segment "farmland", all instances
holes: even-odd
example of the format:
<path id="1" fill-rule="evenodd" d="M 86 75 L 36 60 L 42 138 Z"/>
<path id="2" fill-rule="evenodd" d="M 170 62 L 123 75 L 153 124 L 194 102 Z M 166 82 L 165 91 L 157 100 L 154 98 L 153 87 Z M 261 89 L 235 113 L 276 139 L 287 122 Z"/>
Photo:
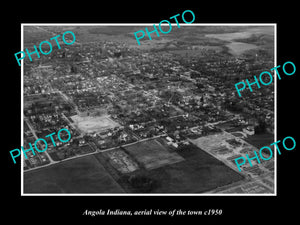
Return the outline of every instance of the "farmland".
<path id="1" fill-rule="evenodd" d="M 108 190 L 112 193 L 123 193 L 122 189 L 112 178 L 106 171 L 98 162 L 93 155 L 67 161 L 63 163 L 58 164 L 37 170 L 25 173 L 24 178 L 24 192 L 27 193 L 102 193 Z"/>
<path id="2" fill-rule="evenodd" d="M 130 175 L 123 176 L 120 182 L 128 192 L 141 192 L 141 190 L 133 188 L 130 184 L 130 180 L 133 177 L 141 178 L 146 177 L 154 184 L 151 190 L 147 190 L 151 193 L 200 193 L 209 191 L 221 186 L 233 183 L 238 181 L 243 180 L 243 176 L 237 173 L 216 159 L 195 146 L 196 145 L 189 145 L 183 147 L 175 153 L 184 159 L 182 161 L 170 164 L 151 170 L 142 169 Z"/>
<path id="3" fill-rule="evenodd" d="M 178 152 L 174 152 L 166 146 L 155 140 L 151 140 L 143 143 L 138 143 L 125 148 L 104 153 L 98 153 L 91 155 L 68 161 L 44 168 L 26 173 L 25 175 L 24 192 L 29 193 L 121 193 L 125 192 L 130 193 L 197 193 L 206 192 L 221 186 L 226 185 L 242 180 L 243 176 L 237 173 L 213 157 L 203 151 L 192 144 L 181 148 Z M 142 152 L 137 153 L 138 149 Z"/>
<path id="4" fill-rule="evenodd" d="M 246 154 L 252 157 L 257 143 L 266 143 L 266 137 L 255 136 L 258 131 L 272 133 L 274 126 L 274 86 L 245 94 L 245 99 L 237 98 L 233 84 L 274 65 L 274 26 L 209 26 L 193 25 L 178 27 L 174 26 L 171 33 L 158 36 L 152 31 L 152 41 L 146 35 L 138 46 L 133 33 L 145 29 L 145 25 L 118 26 L 94 25 L 46 26 L 41 25 L 29 26 L 24 32 L 24 46 L 30 47 L 70 30 L 76 34 L 76 42 L 59 49 L 53 45 L 53 52 L 29 62 L 29 57 L 25 58 L 24 77 L 24 119 L 26 123 L 24 139 L 26 144 L 44 135 L 55 132 L 63 127 L 70 129 L 72 137 L 68 144 L 49 148 L 44 159 L 47 164 L 28 159 L 23 166 L 24 171 L 25 193 L 215 193 L 221 187 L 230 187 L 267 177 L 271 179 L 260 184 L 264 187 L 267 182 L 270 190 L 262 189 L 259 185 L 249 189 L 250 193 L 272 192 L 274 170 L 273 161 L 243 167 L 243 171 L 238 171 L 234 160 Z M 147 25 L 148 29 L 153 29 L 153 25 Z"/>

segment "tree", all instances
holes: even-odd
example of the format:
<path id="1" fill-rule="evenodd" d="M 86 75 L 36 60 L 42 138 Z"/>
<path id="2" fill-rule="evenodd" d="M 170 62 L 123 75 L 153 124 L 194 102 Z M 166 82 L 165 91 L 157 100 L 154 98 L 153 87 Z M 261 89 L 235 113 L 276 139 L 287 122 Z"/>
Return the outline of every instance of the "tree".
<path id="1" fill-rule="evenodd" d="M 205 87 L 202 83 L 198 82 L 197 81 L 196 85 L 198 89 L 201 89 Z"/>
<path id="2" fill-rule="evenodd" d="M 77 66 L 73 65 L 71 65 L 71 73 L 78 73 L 78 69 Z"/>
<path id="3" fill-rule="evenodd" d="M 258 125 L 254 127 L 255 134 L 261 134 L 266 132 L 267 125 L 265 121 L 261 119 L 258 121 Z"/>
<path id="4" fill-rule="evenodd" d="M 157 186 L 157 181 L 151 178 L 145 176 L 139 175 L 133 175 L 129 177 L 128 181 L 134 189 L 136 189 L 137 192 L 146 193 L 148 193 L 155 189 Z"/>

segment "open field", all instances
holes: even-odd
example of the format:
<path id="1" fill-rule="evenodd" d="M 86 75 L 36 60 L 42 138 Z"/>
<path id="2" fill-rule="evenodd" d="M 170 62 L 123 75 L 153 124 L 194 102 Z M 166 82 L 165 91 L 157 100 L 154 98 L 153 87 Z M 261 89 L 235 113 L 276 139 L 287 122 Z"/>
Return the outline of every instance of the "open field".
<path id="1" fill-rule="evenodd" d="M 242 156 L 246 158 L 246 154 L 248 154 L 250 158 L 255 156 L 253 151 L 259 151 L 256 147 L 248 143 L 246 139 L 237 138 L 231 134 L 226 132 L 222 132 L 215 134 L 206 136 L 191 140 L 193 143 L 218 159 L 223 162 L 234 170 L 238 171 L 238 168 L 234 160 L 235 159 Z M 238 173 L 254 178 L 258 178 L 262 175 L 270 174 L 273 170 L 274 160 L 267 161 L 270 165 L 264 161 L 260 163 L 256 161 L 252 161 L 252 165 L 248 164 L 241 165 L 242 170 Z M 263 140 L 262 138 L 258 140 Z"/>
<path id="2" fill-rule="evenodd" d="M 207 34 L 206 37 L 211 38 L 217 38 L 224 41 L 228 41 L 231 42 L 225 45 L 228 47 L 230 53 L 234 55 L 240 55 L 249 50 L 256 49 L 258 49 L 258 43 L 260 43 L 260 48 L 264 47 L 264 48 L 268 49 L 269 54 L 273 53 L 273 46 L 271 46 L 267 43 L 274 43 L 271 41 L 262 41 L 258 42 L 250 41 L 254 34 L 258 35 L 266 40 L 269 40 L 273 38 L 274 31 L 274 27 L 272 26 L 267 26 L 265 27 L 257 27 L 245 29 L 244 31 L 231 33 L 223 33 Z"/>
<path id="3" fill-rule="evenodd" d="M 258 134 L 250 136 L 244 140 L 246 141 L 254 146 L 258 148 L 260 148 L 264 146 L 270 146 L 270 144 L 274 142 L 274 135 L 272 134 L 267 133 L 265 134 Z M 273 148 L 274 146 L 274 145 L 270 147 Z"/>
<path id="4" fill-rule="evenodd" d="M 146 49 L 153 48 L 157 48 L 157 44 L 160 43 L 175 42 L 180 39 L 192 44 L 198 44 L 210 42 L 214 39 L 217 46 L 225 41 L 240 38 L 249 38 L 248 32 L 256 34 L 272 35 L 272 31 L 269 27 L 225 26 L 194 26 L 190 27 L 183 24 L 179 29 L 176 25 L 172 25 L 172 31 L 167 34 L 160 33 L 160 37 L 152 35 L 153 40 L 150 40 L 146 37 L 141 40 L 141 45 L 138 45 L 134 35 L 134 33 L 140 30 L 145 30 L 145 27 L 152 31 L 152 26 L 100 26 L 42 26 L 36 27 L 30 26 L 26 26 L 24 37 L 25 44 L 32 47 L 31 43 L 41 42 L 49 39 L 57 34 L 62 34 L 66 31 L 72 31 L 76 36 L 76 42 L 81 43 L 104 41 L 117 41 L 126 42 L 130 47 Z M 206 36 L 207 34 L 212 36 Z"/>
<path id="5" fill-rule="evenodd" d="M 225 146 L 226 140 L 229 140 L 235 137 L 229 133 L 225 132 L 221 132 L 213 135 L 204 136 L 197 139 L 193 140 L 193 143 L 199 147 L 200 147 L 207 151 L 211 151 L 217 148 L 219 148 Z"/>
<path id="6" fill-rule="evenodd" d="M 233 42 L 227 45 L 227 46 L 230 50 L 229 52 L 234 55 L 240 55 L 246 51 L 248 50 L 255 49 L 259 46 L 252 44 L 245 43 L 239 42 Z"/>
<path id="7" fill-rule="evenodd" d="M 119 124 L 114 121 L 107 116 L 98 116 L 94 117 L 88 116 L 81 116 L 76 115 L 71 117 L 71 118 L 74 122 L 74 126 L 75 125 L 82 131 L 86 133 L 101 132 L 105 130 L 113 128 L 119 126 Z"/>
<path id="8" fill-rule="evenodd" d="M 44 168 L 37 170 L 28 172 L 24 174 L 24 193 L 103 193 L 107 192 L 114 193 L 123 193 L 123 190 L 106 171 L 101 164 L 100 165 L 93 155 L 83 157 L 76 159 L 68 161 Z"/>
<path id="9" fill-rule="evenodd" d="M 129 173 L 139 169 L 139 167 L 137 163 L 127 154 L 122 150 L 121 149 L 118 149 L 114 150 L 106 152 L 103 153 L 104 156 L 108 157 L 110 161 L 109 161 L 112 166 L 117 170 L 122 173 Z"/>
<path id="10" fill-rule="evenodd" d="M 175 152 L 170 152 L 163 146 L 158 142 L 155 140 L 148 140 L 150 141 L 141 142 L 134 145 L 129 146 L 125 147 L 126 152 L 142 164 L 145 168 L 149 170 L 161 167 L 170 164 L 176 163 L 185 160 Z"/>
<path id="11" fill-rule="evenodd" d="M 219 187 L 243 180 L 243 176 L 228 167 L 223 163 L 195 146 L 191 144 L 182 148 L 176 152 L 170 153 L 167 147 L 155 142 L 146 142 L 141 146 L 139 142 L 128 150 L 134 153 L 141 161 L 151 169 L 147 169 L 138 166 L 132 156 L 128 155 L 120 149 L 105 153 L 112 160 L 99 160 L 104 153 L 100 153 L 68 161 L 37 170 L 25 173 L 24 182 L 24 193 L 125 193 L 200 193 L 209 191 Z M 139 186 L 131 180 L 139 179 Z M 155 157 L 160 157 L 157 162 L 154 161 Z M 154 148 L 156 155 L 151 155 Z M 174 153 L 177 155 L 174 162 Z M 137 154 L 138 149 L 142 151 Z M 151 185 L 150 189 L 145 187 Z"/>
<path id="12" fill-rule="evenodd" d="M 242 181 L 244 177 L 227 166 L 223 163 L 194 145 L 190 144 L 191 145 L 184 146 L 174 152 L 180 157 L 185 159 L 179 162 L 166 164 L 150 169 L 140 168 L 140 169 L 128 174 L 122 174 L 118 176 L 117 181 L 124 189 L 126 192 L 133 193 L 197 193 L 208 192 L 218 187 L 234 183 L 235 182 Z M 125 151 L 131 151 L 141 160 L 145 159 L 149 160 L 151 156 L 151 149 L 156 148 L 156 155 L 163 155 L 165 151 L 173 151 L 164 146 L 164 142 L 159 139 L 155 140 L 157 141 L 148 142 L 144 142 L 144 145 L 131 145 L 129 150 L 127 146 Z M 141 185 L 136 187 L 134 182 L 132 182 L 132 178 L 147 179 L 147 181 L 141 183 L 145 186 L 149 184 L 151 187 L 146 189 Z M 158 151 L 163 151 L 163 153 L 159 153 Z M 139 161 L 145 164 L 145 161 Z M 159 140 L 160 144 L 156 143 Z"/>
<path id="13" fill-rule="evenodd" d="M 174 54 L 179 55 L 183 57 L 187 56 L 190 57 L 200 57 L 205 56 L 205 53 L 210 50 L 215 51 L 218 53 L 220 53 L 223 49 L 219 46 L 204 46 L 198 45 L 200 46 L 194 46 L 194 48 L 192 49 L 180 49 L 168 50 L 168 52 Z"/>
<path id="14" fill-rule="evenodd" d="M 94 43 L 106 41 L 121 42 L 126 43 L 128 47 L 144 51 L 169 51 L 173 54 L 178 55 L 184 54 L 184 57 L 205 57 L 206 52 L 212 50 L 219 54 L 230 54 L 235 56 L 239 56 L 245 54 L 255 55 L 257 52 L 262 50 L 267 52 L 272 56 L 274 51 L 273 45 L 274 35 L 274 30 L 273 26 L 196 26 L 187 26 L 183 25 L 179 28 L 173 24 L 171 33 L 166 34 L 160 33 L 159 38 L 153 33 L 151 41 L 147 36 L 140 40 L 141 45 L 138 44 L 135 38 L 134 33 L 140 30 L 145 30 L 145 25 L 137 26 L 75 26 L 43 26 L 33 27 L 27 26 L 24 32 L 25 44 L 30 48 L 35 43 L 46 40 L 58 34 L 62 34 L 66 31 L 72 31 L 76 36 L 76 40 L 75 44 Z M 201 46 L 197 49 L 186 49 L 190 46 Z M 153 30 L 153 26 L 146 26 L 149 30 Z M 59 39 L 60 43 L 63 41 Z"/>
<path id="15" fill-rule="evenodd" d="M 196 145 L 191 145 L 183 147 L 181 150 L 178 150 L 178 154 L 186 160 L 176 163 L 167 165 L 166 166 L 150 170 L 140 170 L 133 174 L 134 176 L 145 177 L 152 181 L 156 184 L 150 192 L 151 193 L 197 193 L 208 192 L 218 187 L 226 185 L 243 180 L 243 176 L 226 166 L 226 165 L 195 146 Z M 129 192 L 138 192 L 139 190 L 128 188 L 128 183 L 125 189 Z M 120 180 L 120 184 L 128 182 L 128 177 L 127 178 Z M 125 188 L 126 185 L 122 184 Z"/>

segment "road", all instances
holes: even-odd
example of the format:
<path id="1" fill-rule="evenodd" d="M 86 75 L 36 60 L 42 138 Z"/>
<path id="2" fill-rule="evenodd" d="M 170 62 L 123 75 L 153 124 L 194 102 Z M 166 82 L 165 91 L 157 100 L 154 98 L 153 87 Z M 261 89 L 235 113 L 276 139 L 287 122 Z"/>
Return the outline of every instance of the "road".
<path id="1" fill-rule="evenodd" d="M 49 164 L 44 165 L 33 168 L 31 168 L 23 171 L 26 172 L 27 172 L 50 166 L 54 164 L 62 163 L 63 162 L 76 159 L 90 155 L 96 154 L 98 153 L 111 151 L 119 148 L 120 147 L 124 147 L 136 144 L 137 143 L 138 143 L 154 139 L 161 137 L 166 136 L 165 134 L 161 135 L 160 135 L 144 139 L 136 141 L 136 142 L 126 144 L 110 148 L 102 150 L 96 149 L 89 143 L 87 144 L 93 149 L 97 151 L 95 152 L 87 153 L 82 155 L 78 155 L 68 158 L 58 161 L 54 161 L 49 157 L 51 159 L 51 163 Z M 46 151 L 45 152 L 46 154 Z"/>
<path id="2" fill-rule="evenodd" d="M 67 121 L 70 126 L 73 126 L 71 127 L 75 130 L 77 130 L 77 128 L 72 124 L 74 123 L 70 123 L 72 122 L 63 114 L 65 113 L 61 113 L 62 117 Z M 80 133 L 82 137 L 82 133 L 80 131 Z"/>
<path id="3" fill-rule="evenodd" d="M 53 89 L 51 85 L 51 91 L 52 89 L 51 93 L 59 93 L 64 99 L 67 103 L 71 104 L 74 108 L 74 109 L 79 116 L 81 113 L 78 109 L 77 105 L 65 94 L 63 92 L 59 90 L 53 90 Z"/>
<path id="4" fill-rule="evenodd" d="M 24 117 L 24 122 L 25 120 L 27 124 L 32 133 L 36 139 L 40 138 L 38 137 L 37 136 L 34 129 L 32 127 L 30 123 L 27 118 Z M 50 164 L 56 163 L 55 162 L 55 160 L 54 162 L 50 156 L 47 151 L 44 151 L 44 152 L 47 156 L 49 158 Z M 49 165 L 48 163 L 47 165 Z"/>

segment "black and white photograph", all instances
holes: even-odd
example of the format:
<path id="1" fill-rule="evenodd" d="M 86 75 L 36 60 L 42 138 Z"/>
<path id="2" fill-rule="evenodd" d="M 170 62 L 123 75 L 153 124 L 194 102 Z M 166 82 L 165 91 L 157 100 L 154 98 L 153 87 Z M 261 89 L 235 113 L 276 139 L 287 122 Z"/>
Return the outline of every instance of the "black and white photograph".
<path id="1" fill-rule="evenodd" d="M 297 147 L 298 121 L 299 108 L 297 104 L 298 97 L 297 76 L 298 57 L 297 24 L 297 5 L 289 2 L 266 4 L 259 2 L 195 2 L 194 6 L 183 2 L 162 3 L 146 2 L 86 2 L 28 3 L 22 5 L 6 6 L 2 15 L 2 78 L 1 82 L 2 148 L 1 163 L 3 204 L 2 219 L 13 223 L 20 218 L 23 224 L 47 223 L 52 224 L 174 224 L 272 224 L 280 220 L 297 221 L 298 207 L 292 203 L 297 201 L 297 179 L 299 160 Z"/>
<path id="2" fill-rule="evenodd" d="M 37 148 L 22 155 L 23 194 L 191 194 L 202 195 L 239 194 L 243 195 L 252 194 L 275 194 L 276 187 L 274 181 L 276 174 L 273 152 L 261 151 L 261 157 L 270 160 L 253 159 L 255 151 L 274 142 L 274 104 L 275 86 L 269 76 L 263 76 L 261 82 L 272 83 L 267 87 L 254 83 L 240 92 L 241 98 L 234 84 L 248 79 L 251 83 L 255 81 L 253 76 L 275 67 L 276 24 L 183 24 L 179 27 L 173 23 L 170 27 L 167 23 L 161 25 L 162 32 L 155 25 L 147 24 L 132 25 L 100 24 L 96 25 L 82 24 L 66 25 L 48 24 L 23 24 L 23 41 L 27 54 L 23 60 L 23 148 L 29 150 L 29 142 Z M 67 143 L 60 142 L 57 132 L 63 128 L 68 129 L 71 137 Z M 141 39 L 135 38 L 135 32 L 141 36 L 137 31 L 146 36 Z M 33 46 L 39 46 L 39 57 Z M 36 142 L 39 137 L 44 139 Z M 171 29 L 168 34 L 163 33 Z M 37 151 L 48 148 L 41 152 Z"/>

